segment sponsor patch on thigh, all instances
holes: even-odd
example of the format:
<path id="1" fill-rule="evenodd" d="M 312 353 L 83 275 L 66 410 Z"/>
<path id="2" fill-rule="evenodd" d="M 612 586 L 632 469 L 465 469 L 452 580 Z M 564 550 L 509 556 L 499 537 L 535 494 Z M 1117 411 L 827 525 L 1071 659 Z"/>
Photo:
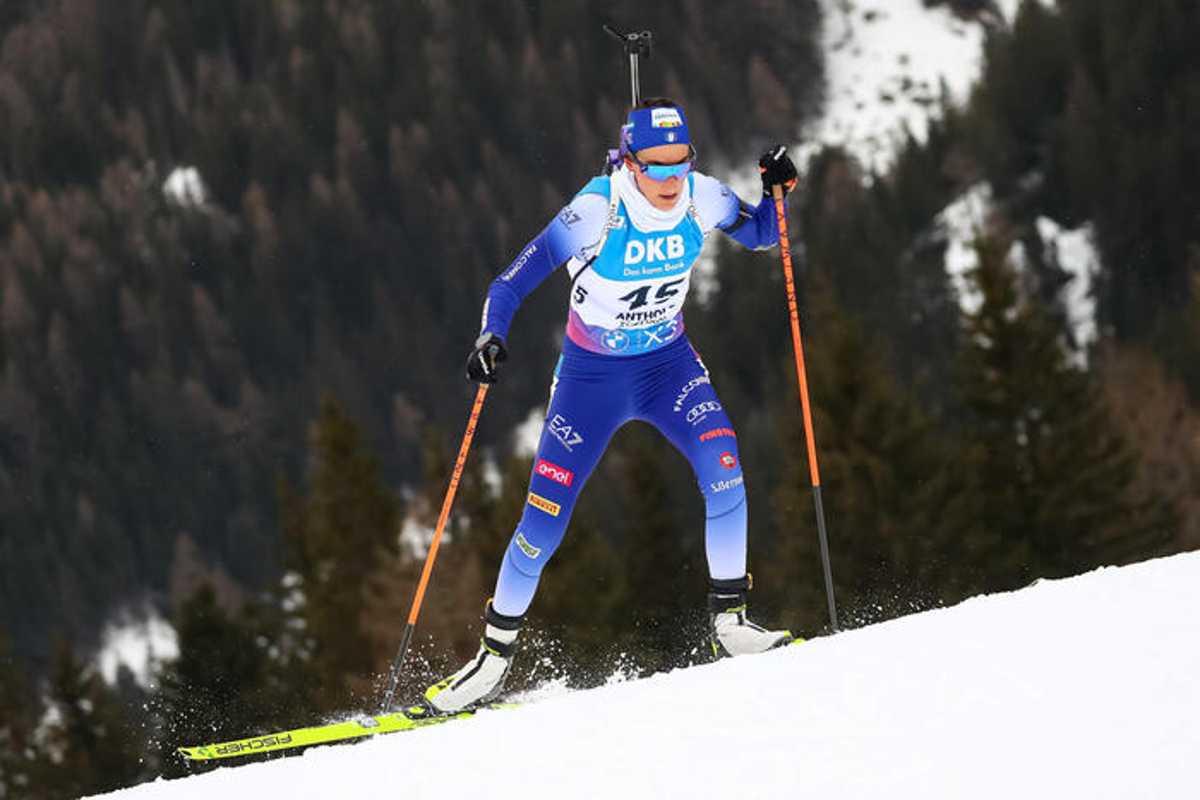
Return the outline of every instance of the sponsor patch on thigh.
<path id="1" fill-rule="evenodd" d="M 538 459 L 535 466 L 535 474 L 545 477 L 561 485 L 569 487 L 573 484 L 574 472 L 544 459 Z"/>
<path id="2" fill-rule="evenodd" d="M 723 437 L 736 438 L 736 434 L 733 429 L 725 427 L 721 427 L 702 432 L 698 437 L 700 442 L 704 442 Z"/>
<path id="3" fill-rule="evenodd" d="M 558 516 L 561 510 L 561 506 L 531 491 L 528 497 L 528 504 L 554 517 Z"/>

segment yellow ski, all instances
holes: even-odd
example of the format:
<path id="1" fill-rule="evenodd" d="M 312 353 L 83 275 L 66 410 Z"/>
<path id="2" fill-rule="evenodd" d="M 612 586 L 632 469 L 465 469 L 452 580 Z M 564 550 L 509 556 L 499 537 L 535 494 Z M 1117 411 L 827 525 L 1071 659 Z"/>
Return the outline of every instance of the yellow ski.
<path id="1" fill-rule="evenodd" d="M 412 706 L 401 711 L 375 716 L 366 716 L 356 719 L 233 740 L 224 742 L 177 748 L 178 753 L 187 760 L 202 761 L 231 758 L 293 749 L 415 729 L 471 716 L 474 710 L 445 715 L 433 715 L 423 706 Z M 513 704 L 498 704 L 488 708 L 513 708 Z"/>

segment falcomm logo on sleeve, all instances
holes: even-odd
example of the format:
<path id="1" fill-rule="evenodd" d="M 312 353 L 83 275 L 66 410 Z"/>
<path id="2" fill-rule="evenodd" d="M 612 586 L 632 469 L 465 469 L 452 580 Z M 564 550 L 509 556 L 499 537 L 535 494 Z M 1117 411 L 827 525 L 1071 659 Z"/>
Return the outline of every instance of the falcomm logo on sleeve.
<path id="1" fill-rule="evenodd" d="M 531 491 L 528 497 L 528 504 L 554 517 L 558 516 L 561 510 L 561 506 Z"/>

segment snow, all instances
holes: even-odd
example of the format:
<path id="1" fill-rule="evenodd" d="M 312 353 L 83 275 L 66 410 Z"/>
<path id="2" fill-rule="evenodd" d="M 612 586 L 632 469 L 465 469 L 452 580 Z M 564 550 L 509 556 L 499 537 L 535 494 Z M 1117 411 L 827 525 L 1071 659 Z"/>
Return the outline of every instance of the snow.
<path id="1" fill-rule="evenodd" d="M 532 457 L 536 454 L 544 424 L 547 411 L 545 406 L 538 405 L 532 408 L 523 422 L 517 426 L 513 435 L 514 449 L 515 454 L 522 457 Z"/>
<path id="2" fill-rule="evenodd" d="M 1098 339 L 1094 285 L 1100 262 L 1091 224 L 1085 224 L 1073 230 L 1067 230 L 1050 218 L 1043 216 L 1037 219 L 1035 227 L 1044 246 L 1071 278 L 1061 290 L 1061 297 L 1076 348 L 1070 352 L 1072 357 L 1084 367 L 1087 347 Z M 935 221 L 947 239 L 945 267 L 964 313 L 974 313 L 980 307 L 981 295 L 967 278 L 967 273 L 978 265 L 975 244 L 976 239 L 989 231 L 989 220 L 993 210 L 993 197 L 989 184 L 982 182 L 969 188 L 939 214 Z M 1027 258 L 1023 247 L 1018 241 L 1009 252 L 1009 260 L 1020 272 L 1026 268 Z"/>
<path id="3" fill-rule="evenodd" d="M 827 84 L 825 112 L 802 132 L 804 158 L 825 146 L 842 146 L 871 171 L 881 174 L 888 170 L 904 140 L 905 127 L 921 142 L 926 139 L 930 117 L 937 114 L 944 86 L 952 103 L 962 103 L 981 72 L 984 31 L 980 23 L 961 20 L 945 7 L 925 8 L 920 0 L 820 0 L 823 14 L 822 46 L 826 57 Z"/>
<path id="4" fill-rule="evenodd" d="M 193 166 L 186 167 L 175 167 L 165 181 L 162 188 L 165 196 L 181 205 L 191 207 L 201 207 L 207 202 L 207 190 L 197 168 Z"/>
<path id="5" fill-rule="evenodd" d="M 1199 784 L 1200 702 L 1200 551 L 1058 581 L 1042 581 L 1019 592 L 974 598 L 957 606 L 921 613 L 772 652 L 572 693 L 561 689 L 513 710 L 483 712 L 470 719 L 348 746 L 313 748 L 301 756 L 219 770 L 186 779 L 142 785 L 112 794 L 119 800 L 183 800 L 218 796 L 312 798 L 369 796 L 383 791 L 408 798 L 653 797 L 975 798 L 1194 798 Z"/>
<path id="6" fill-rule="evenodd" d="M 1100 262 L 1095 242 L 1093 229 L 1090 223 L 1071 231 L 1066 230 L 1048 217 L 1040 217 L 1036 224 L 1041 240 L 1056 254 L 1058 263 L 1072 278 L 1063 291 L 1063 301 L 1076 344 L 1081 348 L 1080 354 L 1098 338 L 1094 284 Z"/>
<path id="7" fill-rule="evenodd" d="M 788 149 L 802 174 L 810 158 L 826 146 L 842 147 L 875 174 L 883 174 L 893 164 L 907 130 L 920 141 L 925 141 L 931 119 L 940 115 L 941 89 L 945 85 L 950 102 L 962 104 L 983 71 L 984 24 L 958 18 L 946 7 L 926 8 L 920 0 L 818 0 L 823 13 L 822 46 L 826 61 L 825 108 L 801 132 L 801 141 Z M 707 243 L 693 271 L 693 292 L 702 307 L 720 287 L 715 274 L 716 253 Z M 761 187 L 756 166 L 752 164 L 719 175 L 742 198 L 757 198 Z M 993 0 L 1006 25 L 1011 25 L 1023 0 Z M 963 255 L 953 275 L 960 275 L 974 253 Z"/>
<path id="8" fill-rule="evenodd" d="M 106 625 L 101 635 L 101 646 L 95 658 L 95 662 L 102 678 L 108 685 L 116 685 L 120 667 L 128 668 L 140 686 L 151 687 L 153 668 L 156 661 L 172 660 L 178 657 L 178 641 L 175 629 L 151 607 L 147 607 L 137 616 L 127 613 L 122 614 L 117 620 Z"/>
<path id="9" fill-rule="evenodd" d="M 424 524 L 417 519 L 416 515 L 410 513 L 406 515 L 402 521 L 399 536 L 399 542 L 401 549 L 407 552 L 414 559 L 423 560 L 428 552 L 436 531 L 435 527 Z M 447 542 L 452 538 L 448 532 L 443 532 L 443 540 Z"/>
<path id="10" fill-rule="evenodd" d="M 982 302 L 982 295 L 968 279 L 967 274 L 979 265 L 974 243 L 987 229 L 987 221 L 992 209 L 992 195 L 990 186 L 984 181 L 971 187 L 937 216 L 936 221 L 948 238 L 945 256 L 945 267 L 964 313 L 971 314 L 978 310 Z"/>

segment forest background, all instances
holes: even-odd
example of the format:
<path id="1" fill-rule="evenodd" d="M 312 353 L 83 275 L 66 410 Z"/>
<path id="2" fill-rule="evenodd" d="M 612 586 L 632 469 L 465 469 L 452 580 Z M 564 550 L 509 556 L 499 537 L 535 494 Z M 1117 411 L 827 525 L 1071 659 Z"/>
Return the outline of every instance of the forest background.
<path id="1" fill-rule="evenodd" d="M 686 107 L 707 173 L 744 171 L 770 142 L 791 142 L 822 107 L 821 6 L 814 0 L 731 3 L 337 1 L 7 0 L 0 7 L 0 798 L 71 797 L 181 772 L 174 745 L 303 724 L 371 704 L 393 655 L 474 391 L 462 372 L 488 282 L 600 166 L 627 108 L 626 61 L 600 24 L 653 29 L 658 48 L 643 70 L 643 93 L 671 95 Z M 923 141 L 910 136 L 889 171 L 875 175 L 837 146 L 816 150 L 790 203 L 835 585 L 844 626 L 856 626 L 1032 582 L 1200 547 L 1200 13 L 1189 0 L 1026 1 L 1011 25 L 997 24 L 984 1 L 927 2 L 988 25 L 984 75 L 965 106 L 947 104 Z M 555 678 L 579 686 L 704 660 L 703 507 L 686 462 L 647 427 L 622 429 L 590 483 L 536 601 L 515 687 Z M 813 635 L 829 630 L 778 256 L 716 245 L 708 290 L 690 300 L 686 323 L 737 429 L 750 504 L 754 609 L 762 620 Z M 566 279 L 556 275 L 520 309 L 502 381 L 490 394 L 402 688 L 407 697 L 477 646 L 479 614 L 523 501 L 531 461 L 513 435 L 544 402 L 561 337 Z M 179 650 L 142 684 L 128 671 L 106 684 L 93 662 L 105 624 L 149 609 L 172 622 Z M 1068 274 L 1037 233 L 1039 218 L 1093 231 L 1098 338 L 1080 343 L 1067 323 Z M 943 208 L 983 183 L 995 201 L 975 237 L 977 306 L 965 311 L 947 275 Z"/>

